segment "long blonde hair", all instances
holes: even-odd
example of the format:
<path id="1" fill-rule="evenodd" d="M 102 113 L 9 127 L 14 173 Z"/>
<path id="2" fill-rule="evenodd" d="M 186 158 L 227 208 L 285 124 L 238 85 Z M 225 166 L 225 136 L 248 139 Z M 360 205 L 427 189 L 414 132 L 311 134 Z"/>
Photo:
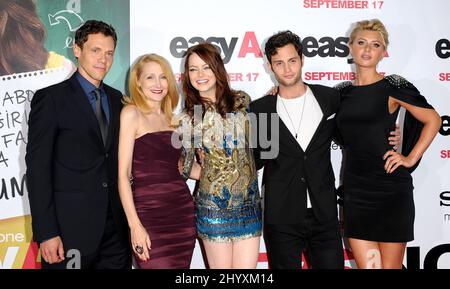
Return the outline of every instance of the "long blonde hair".
<path id="1" fill-rule="evenodd" d="M 162 70 L 168 81 L 168 92 L 161 102 L 161 108 L 167 119 L 170 125 L 173 115 L 173 111 L 177 105 L 179 100 L 179 96 L 175 78 L 170 65 L 166 59 L 161 56 L 151 53 L 153 54 L 146 54 L 139 57 L 132 67 L 129 78 L 129 84 L 128 84 L 130 96 L 125 96 L 123 100 L 124 105 L 135 105 L 139 110 L 145 114 L 150 112 L 151 109 L 145 100 L 145 96 L 142 88 L 138 85 L 138 81 L 142 73 L 142 69 L 145 64 L 150 62 L 154 62 L 160 65 Z"/>

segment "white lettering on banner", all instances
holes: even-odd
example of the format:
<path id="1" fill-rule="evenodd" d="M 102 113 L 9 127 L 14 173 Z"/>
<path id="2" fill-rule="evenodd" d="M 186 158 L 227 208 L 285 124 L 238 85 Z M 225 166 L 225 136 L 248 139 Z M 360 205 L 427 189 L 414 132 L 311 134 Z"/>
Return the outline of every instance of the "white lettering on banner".
<path id="1" fill-rule="evenodd" d="M 0 258 L 0 269 L 12 269 L 13 265 L 19 250 L 19 247 L 13 246 L 15 247 L 9 247 L 6 249 L 6 253 L 4 258 L 3 261 Z"/>
<path id="2" fill-rule="evenodd" d="M 17 234 L 11 233 L 0 233 L 0 245 L 1 243 L 12 242 L 23 242 L 25 241 L 25 237 L 24 234 L 20 233 L 15 233 Z"/>

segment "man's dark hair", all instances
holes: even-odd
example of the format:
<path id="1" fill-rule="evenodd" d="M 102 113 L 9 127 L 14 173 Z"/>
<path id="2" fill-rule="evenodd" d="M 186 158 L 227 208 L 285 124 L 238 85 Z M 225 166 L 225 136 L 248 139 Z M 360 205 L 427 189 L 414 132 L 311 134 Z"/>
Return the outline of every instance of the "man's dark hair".
<path id="1" fill-rule="evenodd" d="M 271 62 L 271 57 L 277 53 L 277 49 L 285 46 L 289 44 L 293 44 L 300 57 L 302 56 L 303 47 L 299 36 L 295 34 L 288 30 L 282 31 L 274 35 L 269 38 L 265 45 L 265 54 L 270 64 Z"/>
<path id="2" fill-rule="evenodd" d="M 114 47 L 116 47 L 117 40 L 117 36 L 114 28 L 110 25 L 102 21 L 96 20 L 88 20 L 79 28 L 77 30 L 75 34 L 75 44 L 82 48 L 84 44 L 87 40 L 90 34 L 95 34 L 100 33 L 106 36 L 111 36 L 114 41 Z"/>

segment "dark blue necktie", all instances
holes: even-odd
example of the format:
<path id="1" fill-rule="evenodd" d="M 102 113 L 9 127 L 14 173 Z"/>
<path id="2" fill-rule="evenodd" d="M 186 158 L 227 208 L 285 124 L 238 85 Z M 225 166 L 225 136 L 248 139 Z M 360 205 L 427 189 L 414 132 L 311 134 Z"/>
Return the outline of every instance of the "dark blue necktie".
<path id="1" fill-rule="evenodd" d="M 105 114 L 103 109 L 102 108 L 101 95 L 100 91 L 97 87 L 94 91 L 94 92 L 96 99 L 95 105 L 96 111 L 95 110 L 96 118 L 97 118 L 101 133 L 104 146 L 106 144 L 107 137 L 108 133 L 108 122 Z"/>

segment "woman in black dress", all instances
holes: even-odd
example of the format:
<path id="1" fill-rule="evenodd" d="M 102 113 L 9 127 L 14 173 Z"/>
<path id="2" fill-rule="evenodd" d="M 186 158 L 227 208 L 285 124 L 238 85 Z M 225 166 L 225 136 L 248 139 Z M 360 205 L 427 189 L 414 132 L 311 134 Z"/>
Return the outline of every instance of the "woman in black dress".
<path id="1" fill-rule="evenodd" d="M 413 240 L 414 214 L 413 187 L 411 173 L 440 128 L 441 120 L 438 114 L 413 85 L 400 76 L 392 75 L 385 77 L 377 72 L 376 67 L 385 54 L 388 43 L 388 34 L 383 24 L 378 19 L 358 22 L 350 35 L 349 46 L 356 69 L 356 78 L 354 82 L 341 83 L 338 88 L 341 92 L 341 106 L 336 119 L 346 152 L 346 159 L 343 182 L 344 200 L 344 229 L 357 264 L 358 268 L 401 268 L 407 241 Z M 389 131 L 393 130 L 400 107 L 406 108 L 403 132 L 403 142 L 401 152 L 394 151 L 387 141 Z"/>

